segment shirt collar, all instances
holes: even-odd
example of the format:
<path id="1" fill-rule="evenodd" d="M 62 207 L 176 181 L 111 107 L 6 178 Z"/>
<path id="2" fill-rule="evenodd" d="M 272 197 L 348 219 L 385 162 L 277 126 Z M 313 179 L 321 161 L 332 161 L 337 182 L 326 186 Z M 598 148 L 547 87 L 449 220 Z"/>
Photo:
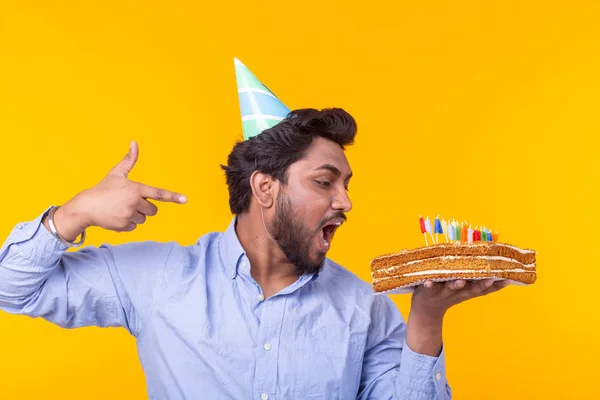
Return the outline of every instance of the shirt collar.
<path id="1" fill-rule="evenodd" d="M 237 216 L 234 216 L 225 232 L 224 232 L 221 240 L 219 244 L 219 248 L 220 256 L 223 262 L 226 272 L 230 278 L 234 279 L 237 275 L 240 258 L 246 255 L 246 253 L 240 242 L 236 232 Z M 319 276 L 319 272 L 314 274 L 306 274 L 300 277 L 299 280 L 302 284 L 316 280 Z M 327 260 L 325 260 L 325 265 L 322 267 L 325 268 L 327 264 Z"/>
<path id="2" fill-rule="evenodd" d="M 223 264 L 228 275 L 233 279 L 237 274 L 237 268 L 240 258 L 245 255 L 245 251 L 242 246 L 238 238 L 236 231 L 237 216 L 233 217 L 227 229 L 223 234 L 219 246 L 220 256 L 223 262 Z"/>

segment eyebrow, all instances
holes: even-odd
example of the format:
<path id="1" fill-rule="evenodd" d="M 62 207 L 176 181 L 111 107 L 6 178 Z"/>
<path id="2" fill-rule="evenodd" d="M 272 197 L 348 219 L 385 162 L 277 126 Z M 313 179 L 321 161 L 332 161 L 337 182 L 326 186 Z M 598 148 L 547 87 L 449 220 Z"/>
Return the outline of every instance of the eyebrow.
<path id="1" fill-rule="evenodd" d="M 324 164 L 319 167 L 315 170 L 327 170 L 338 176 L 338 177 L 342 175 L 341 171 L 336 167 L 334 165 L 328 164 Z M 351 171 L 346 178 L 345 180 L 349 180 L 353 175 Z"/>

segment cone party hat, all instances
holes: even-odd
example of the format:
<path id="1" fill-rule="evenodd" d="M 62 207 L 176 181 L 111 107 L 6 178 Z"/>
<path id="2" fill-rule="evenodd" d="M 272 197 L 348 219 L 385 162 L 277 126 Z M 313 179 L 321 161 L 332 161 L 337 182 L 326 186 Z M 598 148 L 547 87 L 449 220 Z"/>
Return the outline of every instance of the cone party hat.
<path id="1" fill-rule="evenodd" d="M 257 135 L 263 131 L 275 125 L 285 118 L 291 110 L 281 102 L 274 93 L 269 90 L 264 84 L 260 82 L 250 70 L 240 61 L 234 57 L 234 62 L 242 122 L 244 137 L 245 141 Z"/>

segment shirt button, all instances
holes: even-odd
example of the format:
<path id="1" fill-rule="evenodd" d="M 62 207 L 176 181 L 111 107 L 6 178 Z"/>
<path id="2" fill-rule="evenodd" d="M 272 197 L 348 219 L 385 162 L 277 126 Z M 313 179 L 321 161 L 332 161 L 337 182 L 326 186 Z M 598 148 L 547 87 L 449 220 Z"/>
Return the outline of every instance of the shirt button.
<path id="1" fill-rule="evenodd" d="M 439 381 L 441 378 L 441 373 L 438 372 L 437 374 L 436 372 L 435 379 Z"/>
<path id="2" fill-rule="evenodd" d="M 271 346 L 270 343 L 265 343 L 264 345 L 264 349 L 267 351 L 271 350 Z"/>
<path id="3" fill-rule="evenodd" d="M 257 297 L 259 301 L 264 301 L 264 299 L 265 299 L 263 294 L 259 294 Z"/>
<path id="4" fill-rule="evenodd" d="M 266 393 L 262 393 L 261 395 L 261 399 L 264 400 L 268 400 L 269 397 Z"/>

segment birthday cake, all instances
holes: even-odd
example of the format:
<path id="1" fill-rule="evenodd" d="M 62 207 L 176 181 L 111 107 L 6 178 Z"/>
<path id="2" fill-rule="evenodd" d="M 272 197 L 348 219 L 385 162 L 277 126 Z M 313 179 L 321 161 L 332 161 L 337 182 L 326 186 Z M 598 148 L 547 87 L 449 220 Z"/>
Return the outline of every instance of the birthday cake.
<path id="1" fill-rule="evenodd" d="M 512 283 L 531 284 L 536 281 L 536 252 L 529 249 L 522 249 L 514 245 L 498 242 L 498 233 L 493 234 L 486 228 L 473 230 L 464 223 L 460 225 L 455 221 L 448 224 L 437 219 L 433 230 L 428 218 L 424 221 L 420 217 L 421 231 L 425 234 L 426 246 L 378 256 L 371 261 L 372 284 L 376 292 L 406 293 L 428 280 L 440 282 L 458 279 L 474 280 L 481 279 L 507 280 Z M 446 243 L 439 243 L 439 233 L 446 237 Z M 433 244 L 429 246 L 426 234 L 431 236 Z"/>

